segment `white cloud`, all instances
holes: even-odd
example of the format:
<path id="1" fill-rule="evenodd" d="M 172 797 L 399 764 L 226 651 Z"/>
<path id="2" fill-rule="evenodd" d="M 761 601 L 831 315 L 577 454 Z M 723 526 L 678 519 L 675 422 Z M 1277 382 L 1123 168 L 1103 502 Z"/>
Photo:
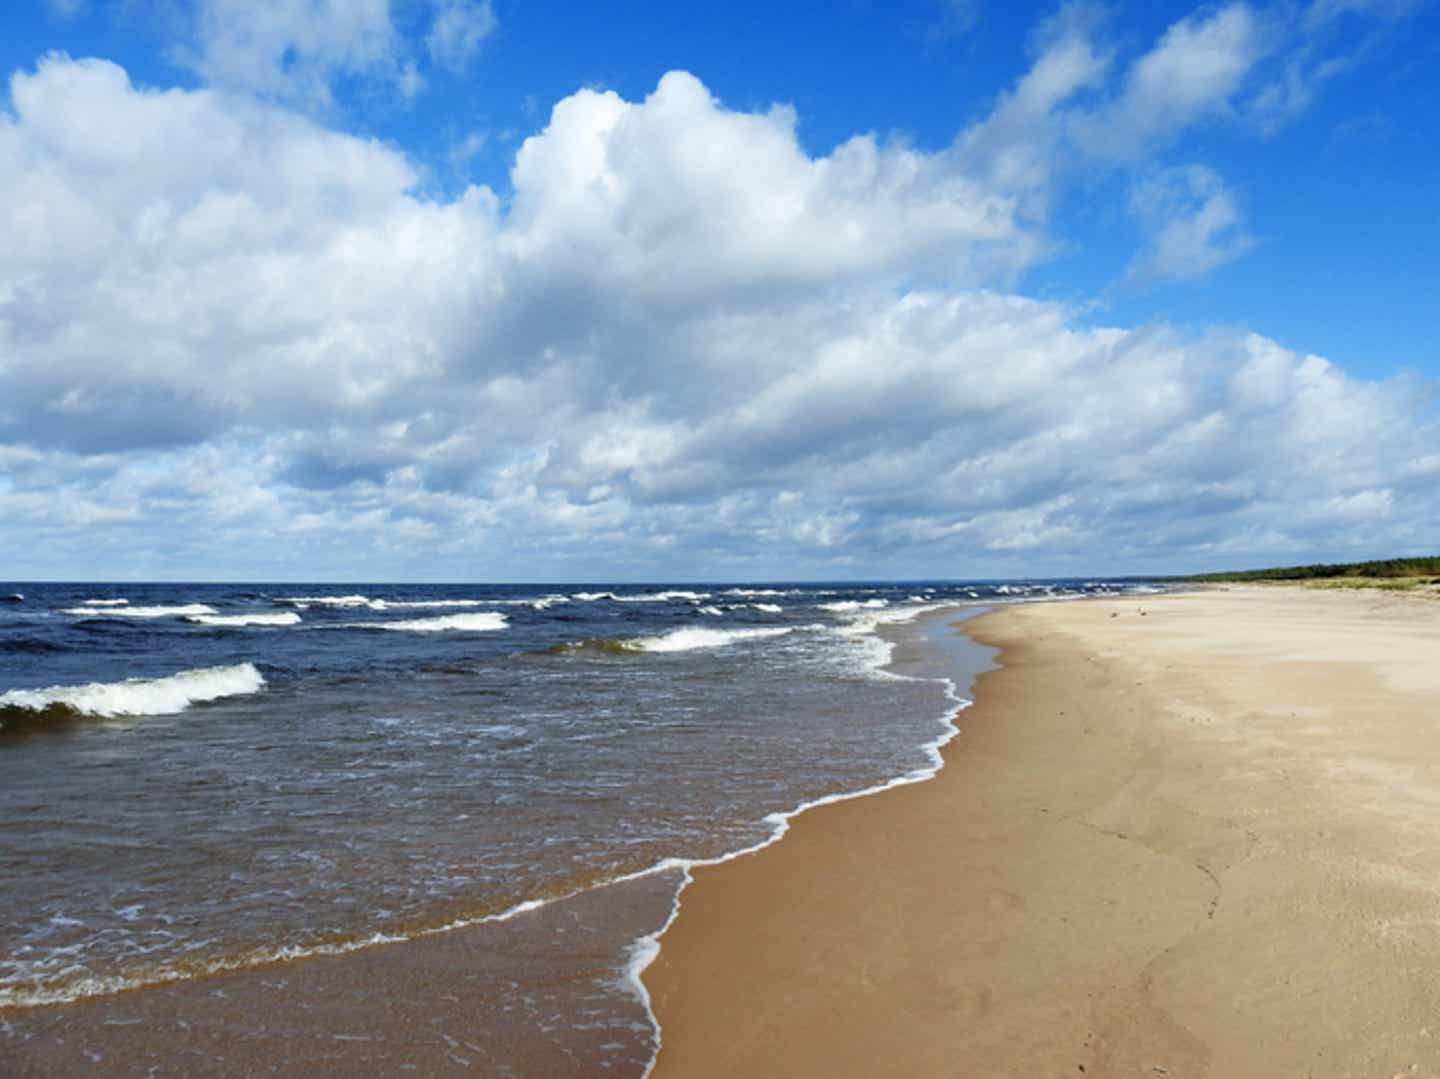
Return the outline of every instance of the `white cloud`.
<path id="1" fill-rule="evenodd" d="M 463 73 L 474 61 L 483 43 L 499 26 L 490 0 L 423 0 L 431 11 L 423 41 L 412 41 L 397 27 L 390 0 L 197 0 L 189 35 L 176 54 L 213 86 L 314 109 L 334 106 L 336 84 L 345 79 L 360 79 L 386 87 L 407 103 L 423 91 L 428 82 L 420 64 L 426 61 L 453 74 Z M 81 0 L 51 0 L 55 3 L 77 3 Z"/>
<path id="2" fill-rule="evenodd" d="M 1075 137 L 1087 152 L 1100 156 L 1132 158 L 1157 142 L 1171 139 L 1190 125 L 1225 112 L 1256 66 L 1275 46 L 1256 15 L 1246 3 L 1233 3 L 1219 9 L 1192 15 L 1173 24 L 1155 47 L 1135 61 L 1128 70 L 1122 90 L 1108 106 L 1075 118 Z"/>
<path id="3" fill-rule="evenodd" d="M 456 73 L 462 72 L 473 62 L 486 38 L 493 33 L 498 24 L 490 0 L 438 0 L 434 19 L 426 39 L 426 45 L 431 59 L 440 66 Z"/>
<path id="4" fill-rule="evenodd" d="M 400 75 L 396 59 L 401 43 L 390 17 L 388 0 L 200 0 L 196 14 L 196 54 L 190 58 L 196 70 L 212 84 L 283 98 L 329 103 L 331 81 L 343 73 Z"/>
<path id="5" fill-rule="evenodd" d="M 54 56 L 12 82 L 13 114 L 0 123 L 0 274 L 0 545 L 45 553 L 54 569 L 266 576 L 285 563 L 362 575 L 573 576 L 578 566 L 637 576 L 941 572 L 1194 563 L 1244 537 L 1338 551 L 1364 535 L 1363 511 L 1387 491 L 1390 536 L 1433 536 L 1440 510 L 1424 461 L 1438 432 L 1406 385 L 1359 383 L 1327 363 L 1255 337 L 1089 327 L 1066 308 L 994 290 L 1035 257 L 1038 242 L 1013 193 L 958 151 L 931 154 L 861 136 L 818 158 L 799 147 L 789 110 L 727 110 L 694 77 L 674 72 L 642 103 L 588 90 L 565 99 L 517 155 L 509 208 L 483 187 L 439 203 L 416 194 L 417 170 L 395 150 L 226 93 L 138 90 L 115 65 Z M 1204 172 L 1172 176 L 1194 242 L 1164 249 L 1171 265 L 1195 265 L 1234 240 L 1204 218 L 1225 194 Z M 1095 63 L 1077 55 L 1071 73 L 1032 93 L 1051 102 L 1092 81 Z"/>
<path id="6" fill-rule="evenodd" d="M 628 103 L 612 92 L 582 91 L 557 104 L 545 132 L 526 141 L 516 157 L 510 249 L 526 263 L 542 262 L 675 298 L 710 295 L 720 280 L 783 287 L 860 274 L 919 272 L 972 281 L 1021 269 L 1036 253 L 1015 218 L 1013 202 L 946 167 L 944 158 L 857 135 L 826 157 L 811 160 L 797 144 L 793 111 L 778 107 L 762 114 L 728 111 L 689 73 L 671 72 L 642 104 Z"/>
<path id="7" fill-rule="evenodd" d="M 1289 109 L 1291 116 L 1310 100 L 1280 100 L 1282 88 L 1255 89 L 1260 65 L 1277 50 L 1280 36 L 1246 4 L 1236 3 L 1190 15 L 1172 24 L 1154 46 L 1126 64 L 1119 63 L 1116 49 L 1105 42 L 1094 7 L 1069 4 L 1042 25 L 1034 40 L 1035 61 L 1013 89 L 1001 95 L 990 115 L 957 136 L 953 154 L 968 172 L 982 176 L 993 189 L 1013 195 L 1024 219 L 1033 226 L 1043 223 L 1057 192 L 1078 176 L 1091 175 L 1097 167 L 1120 171 L 1144 166 L 1189 129 L 1204 122 Z M 1260 100 L 1268 91 L 1275 100 Z"/>
<path id="8" fill-rule="evenodd" d="M 1148 241 L 1129 266 L 1129 277 L 1140 280 L 1159 278 L 1191 279 L 1200 277 L 1245 253 L 1254 244 L 1244 227 L 1243 217 L 1233 197 L 1217 174 L 1204 166 L 1194 165 L 1157 171 L 1147 175 L 1131 187 L 1130 211 L 1150 233 Z"/>
<path id="9" fill-rule="evenodd" d="M 955 151 L 966 167 L 982 175 L 999 190 L 1016 192 L 1032 217 L 1044 217 L 1060 154 L 1067 150 L 1068 117 L 1081 107 L 1074 100 L 1100 87 L 1112 64 L 1112 55 L 1095 41 L 1093 20 L 1087 17 L 1087 9 L 1069 6 L 1043 26 L 1037 37 L 1037 55 L 1030 69 L 1011 90 L 1001 96 L 990 115 L 961 134 Z"/>

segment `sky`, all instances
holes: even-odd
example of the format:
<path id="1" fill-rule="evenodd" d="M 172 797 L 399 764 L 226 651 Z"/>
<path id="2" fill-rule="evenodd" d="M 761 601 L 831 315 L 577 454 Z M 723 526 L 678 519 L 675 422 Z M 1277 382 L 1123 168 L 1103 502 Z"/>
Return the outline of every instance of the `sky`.
<path id="1" fill-rule="evenodd" d="M 1440 552 L 1440 5 L 1433 0 L 1003 4 L 990 0 L 564 4 L 526 0 L 16 0 L 0 22 L 0 580 L 581 581 L 927 579 L 1172 573 Z"/>

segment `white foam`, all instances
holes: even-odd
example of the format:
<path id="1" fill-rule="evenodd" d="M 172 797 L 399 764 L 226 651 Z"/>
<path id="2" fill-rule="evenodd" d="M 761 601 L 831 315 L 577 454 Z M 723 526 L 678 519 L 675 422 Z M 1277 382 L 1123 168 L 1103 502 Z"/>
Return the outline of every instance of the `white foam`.
<path id="1" fill-rule="evenodd" d="M 506 617 L 499 612 L 479 612 L 429 618 L 380 622 L 351 624 L 357 627 L 414 632 L 485 632 L 505 629 L 508 624 Z"/>
<path id="2" fill-rule="evenodd" d="M 122 598 L 92 598 L 83 601 L 84 606 L 89 607 L 120 606 L 129 604 L 128 599 Z"/>
<path id="3" fill-rule="evenodd" d="M 312 606 L 347 608 L 370 607 L 376 602 L 362 594 L 339 595 L 282 597 L 274 602 L 299 607 L 303 609 Z"/>
<path id="4" fill-rule="evenodd" d="M 264 678 L 253 664 L 241 663 L 236 665 L 188 670 L 157 679 L 131 679 L 116 683 L 93 683 L 77 686 L 53 686 L 36 690 L 13 690 L 0 695 L 0 706 L 20 707 L 40 711 L 54 704 L 61 704 L 82 713 L 100 717 L 177 714 L 186 710 L 191 704 L 258 692 L 264 686 Z"/>
<path id="5" fill-rule="evenodd" d="M 443 609 L 462 609 L 503 605 L 535 605 L 541 602 L 555 602 L 554 598 L 546 597 L 548 601 L 468 598 L 425 600 L 389 600 L 357 594 L 346 595 L 281 597 L 274 602 L 303 609 L 315 606 L 337 609 L 354 609 L 363 608 L 377 611 Z M 414 629 L 421 631 L 455 628 L 503 628 L 503 626 L 434 626 L 421 624 L 444 621 L 438 619 L 418 619 L 411 623 L 397 622 L 372 624 L 383 628 Z M 493 612 L 482 612 L 487 618 Z"/>
<path id="6" fill-rule="evenodd" d="M 375 599 L 368 604 L 375 609 L 383 610 L 390 609 L 427 609 L 470 608 L 482 606 L 493 605 L 494 601 L 481 599 L 462 599 L 403 601 Z"/>
<path id="7" fill-rule="evenodd" d="M 727 646 L 741 640 L 781 636 L 792 632 L 791 628 L 759 628 L 726 630 L 686 627 L 661 635 L 636 638 L 625 643 L 646 652 L 668 653 Z"/>
<path id="8" fill-rule="evenodd" d="M 205 615 L 212 615 L 216 613 L 214 608 L 204 604 L 191 604 L 172 606 L 158 606 L 146 607 L 117 605 L 104 607 L 92 604 L 84 607 L 65 609 L 62 613 L 83 617 L 163 618 Z"/>
<path id="9" fill-rule="evenodd" d="M 771 603 L 753 603 L 749 605 L 755 609 L 767 613 L 782 613 L 783 609 L 780 605 Z"/>
<path id="10" fill-rule="evenodd" d="M 660 602 L 680 600 L 695 602 L 710 598 L 711 593 L 706 592 L 702 593 L 680 590 L 671 590 L 652 593 L 645 593 L 626 595 L 613 595 L 609 597 L 621 602 Z"/>
<path id="11" fill-rule="evenodd" d="M 951 602 L 934 602 L 882 609 L 875 608 L 873 604 L 866 604 L 863 608 L 851 612 L 851 617 L 834 629 L 845 636 L 856 637 L 874 637 L 880 626 L 909 621 L 922 614 L 952 606 Z"/>
<path id="12" fill-rule="evenodd" d="M 294 612 L 279 612 L 277 613 L 254 613 L 235 615 L 187 615 L 184 620 L 192 623 L 211 626 L 287 626 L 301 623 L 301 616 Z"/>
<path id="13" fill-rule="evenodd" d="M 883 599 L 872 599 L 865 601 L 857 601 L 853 600 L 829 602 L 817 605 L 820 609 L 840 613 L 851 612 L 864 609 L 881 609 L 888 606 L 888 601 Z"/>
<path id="14" fill-rule="evenodd" d="M 568 598 L 580 601 L 591 602 L 604 599 L 613 600 L 620 598 L 611 592 L 578 592 Z"/>

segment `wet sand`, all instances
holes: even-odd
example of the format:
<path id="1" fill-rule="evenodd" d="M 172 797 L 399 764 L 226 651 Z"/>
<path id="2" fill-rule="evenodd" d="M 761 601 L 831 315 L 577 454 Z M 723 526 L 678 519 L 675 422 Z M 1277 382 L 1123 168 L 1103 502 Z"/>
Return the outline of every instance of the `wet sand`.
<path id="1" fill-rule="evenodd" d="M 276 964 L 45 1007 L 0 1010 L 0 1079 L 60 1079 L 75 1076 L 293 1077 L 422 1076 L 635 1076 L 642 1072 L 652 1053 L 652 1027 L 640 1002 L 616 990 L 617 947 L 660 924 L 671 907 L 677 875 L 673 872 L 577 895 L 503 922 L 478 925 L 345 954 Z"/>
<path id="2" fill-rule="evenodd" d="M 1391 594 L 1232 587 L 1197 594 L 1007 607 L 968 625 L 975 638 L 1001 648 L 1003 668 L 982 676 L 938 779 L 802 814 L 778 845 L 698 872 L 646 978 L 663 1031 L 656 1076 L 1340 1076 L 1440 1075 L 1440 602 Z"/>

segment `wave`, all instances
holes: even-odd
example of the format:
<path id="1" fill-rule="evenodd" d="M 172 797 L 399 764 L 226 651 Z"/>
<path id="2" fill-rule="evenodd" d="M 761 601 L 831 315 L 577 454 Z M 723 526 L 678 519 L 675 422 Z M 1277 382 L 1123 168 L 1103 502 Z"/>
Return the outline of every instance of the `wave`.
<path id="1" fill-rule="evenodd" d="M 749 605 L 756 610 L 766 613 L 778 614 L 783 612 L 783 606 L 771 603 L 753 603 Z"/>
<path id="2" fill-rule="evenodd" d="M 697 603 L 711 597 L 712 593 L 683 590 L 669 590 L 649 593 L 618 594 L 611 591 L 589 592 L 577 592 L 567 598 L 588 603 L 603 600 L 627 603 L 685 601 Z"/>
<path id="3" fill-rule="evenodd" d="M 200 625 L 237 627 L 246 626 L 287 626 L 301 623 L 301 616 L 293 612 L 281 612 L 279 613 L 254 613 L 235 615 L 195 615 L 185 616 L 184 621 Z"/>
<path id="4" fill-rule="evenodd" d="M 274 600 L 275 604 L 296 607 L 303 609 L 313 606 L 336 607 L 340 608 L 371 607 L 375 601 L 366 596 L 355 594 L 340 596 L 306 596 L 280 597 Z"/>
<path id="5" fill-rule="evenodd" d="M 746 639 L 776 637 L 791 633 L 794 627 L 772 628 L 752 628 L 728 630 L 685 627 L 660 635 L 631 638 L 592 638 L 555 644 L 545 650 L 552 655 L 592 653 L 631 656 L 644 653 L 662 653 L 721 647 Z M 810 628 L 825 628 L 818 625 Z"/>
<path id="6" fill-rule="evenodd" d="M 706 628 L 681 628 L 662 635 L 634 638 L 628 642 L 632 649 L 647 652 L 664 653 L 723 647 L 743 640 L 776 637 L 792 633 L 791 627 L 722 630 Z"/>
<path id="7" fill-rule="evenodd" d="M 462 599 L 403 601 L 375 599 L 369 602 L 372 607 L 379 610 L 394 609 L 427 609 L 470 608 L 494 604 L 492 600 L 476 599 Z"/>
<path id="8" fill-rule="evenodd" d="M 609 597 L 619 602 L 633 603 L 638 602 L 661 602 L 681 600 L 696 603 L 711 597 L 711 593 L 680 590 L 673 590 L 653 593 L 644 593 L 625 595 L 613 595 Z"/>
<path id="9" fill-rule="evenodd" d="M 24 595 L 20 593 L 12 593 L 8 594 L 0 595 L 0 602 L 9 603 L 20 603 L 24 601 Z"/>
<path id="10" fill-rule="evenodd" d="M 66 609 L 61 613 L 82 617 L 166 618 L 205 615 L 213 615 L 217 613 L 214 608 L 204 604 L 192 604 L 172 606 L 139 607 L 131 606 L 114 606 L 102 607 L 93 604 L 82 607 Z"/>
<path id="11" fill-rule="evenodd" d="M 503 614 L 496 612 L 479 612 L 429 618 L 367 623 L 352 623 L 352 628 L 359 628 L 416 632 L 482 632 L 506 629 L 509 623 Z"/>
<path id="12" fill-rule="evenodd" d="M 279 597 L 272 601 L 278 605 L 294 607 L 303 610 L 313 606 L 335 609 L 351 609 L 364 608 L 377 611 L 440 609 L 462 609 L 503 605 L 525 605 L 541 610 L 556 602 L 565 602 L 568 597 L 551 595 L 540 599 L 521 599 L 471 598 L 424 600 L 394 600 L 371 597 L 359 594 L 344 595 Z"/>
<path id="13" fill-rule="evenodd" d="M 631 640 L 615 638 L 589 638 L 582 640 L 557 643 L 549 647 L 546 652 L 552 655 L 581 654 L 590 652 L 613 655 L 634 655 L 644 651 Z"/>
<path id="14" fill-rule="evenodd" d="M 34 690 L 12 690 L 0 695 L 0 732 L 7 733 L 85 718 L 179 714 L 192 705 L 222 698 L 257 693 L 266 682 L 254 664 L 243 664 L 188 670 L 157 679 L 131 679 L 114 683 L 93 683 L 77 686 L 55 686 Z"/>
<path id="15" fill-rule="evenodd" d="M 888 606 L 888 601 L 883 599 L 872 599 L 865 601 L 847 600 L 818 604 L 819 609 L 840 613 L 851 612 L 866 609 L 880 609 Z"/>
<path id="16" fill-rule="evenodd" d="M 83 601 L 83 605 L 87 607 L 123 606 L 129 604 L 129 600 L 124 598 L 91 598 Z"/>

